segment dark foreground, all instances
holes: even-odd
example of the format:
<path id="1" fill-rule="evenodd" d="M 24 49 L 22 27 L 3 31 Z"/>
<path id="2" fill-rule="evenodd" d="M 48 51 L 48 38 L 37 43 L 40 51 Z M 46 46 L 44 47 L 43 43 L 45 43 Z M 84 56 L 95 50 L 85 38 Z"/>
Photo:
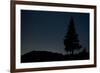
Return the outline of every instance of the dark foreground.
<path id="1" fill-rule="evenodd" d="M 84 51 L 78 54 L 74 55 L 73 54 L 67 55 L 63 55 L 58 53 L 54 53 L 46 51 L 34 51 L 30 52 L 21 56 L 21 63 L 35 62 L 41 62 L 54 61 L 62 61 L 75 60 L 84 60 L 89 59 L 89 53 L 88 53 Z"/>

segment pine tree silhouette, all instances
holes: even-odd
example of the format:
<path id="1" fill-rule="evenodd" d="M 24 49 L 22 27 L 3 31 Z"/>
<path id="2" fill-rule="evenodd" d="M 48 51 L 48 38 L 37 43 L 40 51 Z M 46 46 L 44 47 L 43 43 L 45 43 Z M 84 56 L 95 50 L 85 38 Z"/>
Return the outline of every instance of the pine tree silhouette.
<path id="1" fill-rule="evenodd" d="M 71 18 L 69 24 L 68 31 L 66 35 L 65 34 L 64 44 L 66 52 L 68 52 L 68 51 L 72 53 L 73 55 L 74 50 L 77 50 L 81 48 L 82 47 L 79 42 L 78 35 L 76 32 L 75 27 L 74 21 L 72 17 Z"/>

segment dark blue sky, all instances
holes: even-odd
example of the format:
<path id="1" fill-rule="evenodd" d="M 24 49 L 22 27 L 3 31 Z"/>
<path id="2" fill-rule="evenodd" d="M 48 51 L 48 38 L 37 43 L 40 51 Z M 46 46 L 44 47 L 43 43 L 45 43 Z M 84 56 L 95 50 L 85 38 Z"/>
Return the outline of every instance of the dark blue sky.
<path id="1" fill-rule="evenodd" d="M 45 11 L 23 10 L 21 10 L 21 54 L 22 54 L 32 51 L 36 50 L 45 51 L 50 51 L 54 52 L 65 53 L 64 46 L 64 36 L 66 35 L 70 19 L 72 17 L 74 18 L 75 26 L 76 31 L 79 37 L 80 42 L 82 46 L 87 48 L 88 51 L 89 45 L 89 13 L 77 13 L 71 12 L 73 13 L 69 12 L 59 12 Z"/>

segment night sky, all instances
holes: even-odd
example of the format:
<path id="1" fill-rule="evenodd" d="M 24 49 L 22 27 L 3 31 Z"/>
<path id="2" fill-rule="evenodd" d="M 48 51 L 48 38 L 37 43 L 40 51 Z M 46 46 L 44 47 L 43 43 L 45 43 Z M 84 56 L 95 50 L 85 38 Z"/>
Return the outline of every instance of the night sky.
<path id="1" fill-rule="evenodd" d="M 48 51 L 60 53 L 64 54 L 65 53 L 64 46 L 64 36 L 66 35 L 69 23 L 71 17 L 73 17 L 75 24 L 75 28 L 79 38 L 80 42 L 82 46 L 82 47 L 86 47 L 88 51 L 89 45 L 89 13 L 82 13 L 66 12 L 60 12 L 46 11 L 42 11 L 26 10 L 21 10 L 21 54 L 24 54 L 31 51 Z"/>

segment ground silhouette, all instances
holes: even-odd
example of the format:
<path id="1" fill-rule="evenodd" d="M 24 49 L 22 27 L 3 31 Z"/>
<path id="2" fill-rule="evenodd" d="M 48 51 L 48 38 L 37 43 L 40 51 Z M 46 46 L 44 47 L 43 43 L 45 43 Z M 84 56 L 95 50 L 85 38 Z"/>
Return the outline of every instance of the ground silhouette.
<path id="1" fill-rule="evenodd" d="M 72 55 L 74 54 L 70 54 L 66 55 L 68 54 L 62 55 L 64 54 L 50 52 L 46 51 L 33 51 L 25 54 L 21 56 L 21 63 L 34 62 L 42 62 L 55 61 L 62 61 L 75 60 L 84 60 L 89 59 L 89 53 L 84 50 L 85 51 L 83 51 L 78 54 L 76 54 Z"/>

